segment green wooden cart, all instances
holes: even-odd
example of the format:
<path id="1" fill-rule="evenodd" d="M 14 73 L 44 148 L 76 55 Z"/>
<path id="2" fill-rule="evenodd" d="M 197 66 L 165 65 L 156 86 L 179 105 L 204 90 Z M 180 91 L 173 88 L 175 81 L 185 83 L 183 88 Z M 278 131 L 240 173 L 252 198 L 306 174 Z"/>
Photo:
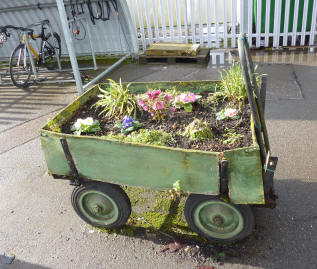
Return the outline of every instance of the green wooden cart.
<path id="1" fill-rule="evenodd" d="M 50 130 L 53 126 L 56 130 L 66 121 L 84 104 L 99 93 L 97 85 L 90 89 L 62 111 L 47 125 L 40 130 L 40 137 L 49 172 L 56 178 L 71 178 L 71 184 L 76 185 L 71 198 L 73 207 L 79 216 L 87 222 L 98 227 L 115 227 L 125 224 L 131 213 L 131 205 L 127 195 L 119 185 L 138 186 L 160 190 L 168 190 L 173 188 L 173 184 L 179 180 L 181 190 L 190 193 L 187 199 L 184 212 L 186 220 L 191 228 L 198 233 L 207 238 L 224 242 L 234 241 L 248 236 L 254 228 L 254 217 L 250 205 L 255 205 L 271 207 L 275 206 L 275 197 L 273 187 L 273 177 L 277 161 L 277 157 L 271 157 L 265 123 L 263 118 L 264 102 L 250 78 L 248 69 L 252 71 L 253 67 L 252 62 L 242 55 L 241 59 L 245 73 L 249 93 L 249 101 L 252 113 L 252 120 L 251 125 L 253 141 L 253 146 L 220 152 L 210 152 L 122 142 L 110 140 L 100 137 L 70 135 Z M 129 89 L 136 92 L 141 92 L 149 88 L 169 89 L 173 87 L 185 91 L 198 92 L 215 90 L 218 81 L 193 81 L 189 82 L 167 82 L 131 83 Z"/>

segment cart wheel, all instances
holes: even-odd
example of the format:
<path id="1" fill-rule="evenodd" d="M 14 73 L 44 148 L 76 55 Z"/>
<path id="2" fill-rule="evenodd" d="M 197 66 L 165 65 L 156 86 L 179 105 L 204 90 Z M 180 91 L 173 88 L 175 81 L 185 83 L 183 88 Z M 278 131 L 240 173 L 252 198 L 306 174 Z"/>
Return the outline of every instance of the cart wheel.
<path id="1" fill-rule="evenodd" d="M 233 242 L 246 237 L 251 234 L 254 228 L 254 216 L 251 208 L 247 205 L 238 205 L 225 202 L 217 196 L 213 196 L 194 194 L 190 194 L 186 202 L 184 212 L 186 220 L 191 229 L 207 239 L 220 242 Z"/>
<path id="2" fill-rule="evenodd" d="M 86 222 L 96 227 L 111 228 L 117 227 L 125 224 L 131 213 L 131 206 L 130 201 L 126 193 L 116 184 L 90 182 L 75 188 L 72 193 L 71 199 L 72 205 L 77 214 Z"/>

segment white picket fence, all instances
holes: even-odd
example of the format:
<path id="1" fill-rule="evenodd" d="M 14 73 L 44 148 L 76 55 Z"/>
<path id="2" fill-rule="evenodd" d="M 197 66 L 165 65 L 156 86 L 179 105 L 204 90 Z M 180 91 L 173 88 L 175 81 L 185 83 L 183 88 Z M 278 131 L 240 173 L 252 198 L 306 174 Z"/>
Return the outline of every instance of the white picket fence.
<path id="1" fill-rule="evenodd" d="M 141 50 L 145 50 L 148 45 L 158 42 L 200 43 L 202 47 L 231 48 L 237 47 L 237 38 L 241 31 L 247 34 L 250 45 L 256 47 L 271 47 L 278 48 L 282 46 L 302 46 L 306 45 L 313 46 L 315 43 L 317 32 L 316 28 L 317 0 L 275 0 L 275 6 L 271 5 L 271 0 L 259 0 L 255 1 L 251 0 L 128 0 L 133 22 L 139 39 Z M 271 12 L 274 12 L 274 23 L 270 26 L 270 20 Z M 299 18 L 302 18 L 302 28 L 298 29 Z M 291 12 L 290 7 L 293 3 L 295 12 Z M 302 6 L 302 12 L 299 11 L 300 3 Z M 262 20 L 265 20 L 265 24 L 261 27 Z M 265 13 L 262 13 L 262 7 L 265 7 Z M 256 16 L 254 16 L 254 8 L 256 8 Z M 309 14 L 312 20 L 307 20 Z M 265 18 L 262 18 L 262 14 L 265 14 Z"/>

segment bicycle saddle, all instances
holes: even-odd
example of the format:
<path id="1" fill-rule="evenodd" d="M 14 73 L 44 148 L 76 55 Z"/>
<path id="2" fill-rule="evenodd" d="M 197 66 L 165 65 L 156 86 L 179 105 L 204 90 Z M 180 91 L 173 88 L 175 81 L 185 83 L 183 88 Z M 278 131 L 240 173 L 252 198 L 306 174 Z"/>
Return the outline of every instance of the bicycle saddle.
<path id="1" fill-rule="evenodd" d="M 37 22 L 32 25 L 36 26 L 43 25 L 45 24 L 49 24 L 49 20 L 44 20 Z"/>

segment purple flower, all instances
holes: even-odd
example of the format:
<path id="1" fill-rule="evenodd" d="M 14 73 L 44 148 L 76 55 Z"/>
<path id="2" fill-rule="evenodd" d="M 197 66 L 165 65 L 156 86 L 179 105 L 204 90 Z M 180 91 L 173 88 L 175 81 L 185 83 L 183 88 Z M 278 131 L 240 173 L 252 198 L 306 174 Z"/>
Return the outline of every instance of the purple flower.
<path id="1" fill-rule="evenodd" d="M 135 121 L 132 117 L 126 116 L 125 116 L 123 120 L 122 127 L 124 129 L 128 128 L 129 127 L 133 126 L 133 125 Z"/>

